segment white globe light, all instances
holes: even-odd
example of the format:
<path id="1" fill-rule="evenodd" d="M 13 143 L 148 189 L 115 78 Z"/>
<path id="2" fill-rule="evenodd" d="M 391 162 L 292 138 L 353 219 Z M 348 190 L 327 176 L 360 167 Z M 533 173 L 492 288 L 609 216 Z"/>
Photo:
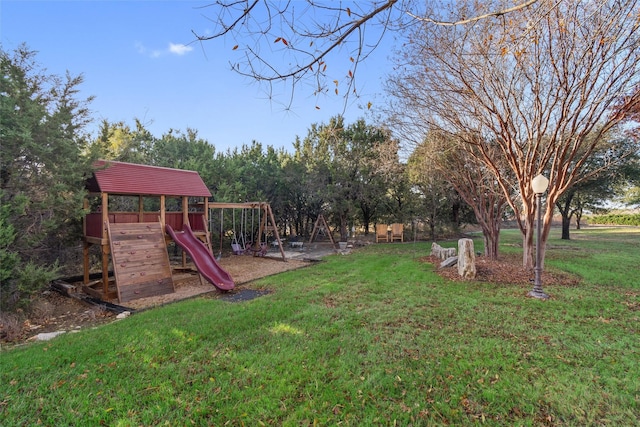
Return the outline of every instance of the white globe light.
<path id="1" fill-rule="evenodd" d="M 549 181 L 546 177 L 541 174 L 540 174 L 533 178 L 531 182 L 531 186 L 535 194 L 540 194 L 544 193 L 547 189 L 548 187 Z"/>

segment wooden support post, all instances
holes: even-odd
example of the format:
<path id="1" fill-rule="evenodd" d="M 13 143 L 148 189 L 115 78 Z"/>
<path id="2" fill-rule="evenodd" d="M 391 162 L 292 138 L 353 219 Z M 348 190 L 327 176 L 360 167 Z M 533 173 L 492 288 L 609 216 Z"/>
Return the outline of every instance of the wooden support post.
<path id="1" fill-rule="evenodd" d="M 259 211 L 264 211 L 264 212 L 260 221 L 257 240 L 258 245 L 257 248 L 258 249 L 260 248 L 262 235 L 265 231 L 266 229 L 268 212 L 267 211 L 267 207 L 268 205 L 261 203 L 260 202 Z"/>
<path id="2" fill-rule="evenodd" d="M 87 284 L 89 281 L 89 272 L 90 268 L 89 259 L 89 250 L 90 244 L 86 240 L 87 232 L 86 215 L 83 219 L 83 236 L 85 236 L 85 239 L 83 243 L 83 284 Z M 83 208 L 87 213 L 89 210 L 89 202 L 86 196 L 83 201 Z"/>
<path id="3" fill-rule="evenodd" d="M 102 268 L 103 290 L 104 299 L 108 299 L 108 295 L 109 275 L 108 266 L 109 260 L 110 248 L 109 243 L 105 245 L 101 245 L 102 257 Z"/>
<path id="4" fill-rule="evenodd" d="M 108 201 L 108 193 L 103 192 L 101 195 L 102 230 L 101 235 L 102 244 L 104 245 L 106 243 L 108 246 L 108 236 L 107 225 L 109 221 L 108 206 L 109 208 Z"/>
<path id="5" fill-rule="evenodd" d="M 102 269 L 103 291 L 103 298 L 108 300 L 109 272 L 108 268 L 110 251 L 108 230 L 109 216 L 109 206 L 108 202 L 109 200 L 108 193 L 103 192 L 101 195 L 102 224 L 101 241 Z"/>
<path id="6" fill-rule="evenodd" d="M 89 202 L 86 196 L 85 197 L 83 201 L 83 210 L 88 213 L 90 208 L 89 203 Z M 86 214 L 83 218 L 83 236 L 87 236 L 87 225 Z"/>
<path id="7" fill-rule="evenodd" d="M 90 245 L 87 241 L 83 241 L 83 273 L 84 271 L 83 280 L 83 284 L 86 284 L 85 285 L 89 283 L 89 279 L 90 273 L 89 275 L 90 268 L 89 259 L 90 255 L 89 251 Z"/>
<path id="8" fill-rule="evenodd" d="M 205 243 L 211 253 L 215 258 L 215 254 L 213 252 L 213 247 L 211 239 L 211 235 L 209 227 L 209 219 L 208 198 L 203 196 L 203 201 L 201 205 L 203 210 L 202 215 L 203 213 L 203 217 L 204 237 Z"/>
<path id="9" fill-rule="evenodd" d="M 144 196 L 140 195 L 138 197 L 138 207 L 139 211 L 138 218 L 138 222 L 144 222 L 144 202 L 143 197 Z"/>
<path id="10" fill-rule="evenodd" d="M 188 210 L 189 212 L 188 198 L 187 196 L 183 196 L 182 199 L 182 204 L 183 224 L 187 224 L 192 225 L 189 223 Z"/>
<path id="11" fill-rule="evenodd" d="M 281 254 L 282 259 L 285 263 L 287 261 L 285 255 L 284 250 L 279 234 L 278 229 L 276 225 L 273 213 L 269 204 L 266 204 L 265 213 L 265 217 L 267 216 L 267 212 L 270 221 L 273 228 L 274 237 L 278 243 L 278 247 Z"/>
<path id="12" fill-rule="evenodd" d="M 163 225 L 163 228 L 166 223 L 166 196 L 161 194 L 160 199 L 160 221 Z"/>
<path id="13" fill-rule="evenodd" d="M 183 218 L 182 223 L 185 224 L 189 224 L 188 213 L 188 197 L 183 195 L 182 200 L 182 214 Z M 182 267 L 186 269 L 187 261 L 187 256 L 186 251 L 182 251 Z M 202 283 L 202 278 L 200 278 L 200 279 Z"/>

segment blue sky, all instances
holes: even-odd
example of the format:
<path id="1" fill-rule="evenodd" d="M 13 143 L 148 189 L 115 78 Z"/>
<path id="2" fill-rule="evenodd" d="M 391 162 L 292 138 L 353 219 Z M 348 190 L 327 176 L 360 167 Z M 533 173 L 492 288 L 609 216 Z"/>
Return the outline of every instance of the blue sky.
<path id="1" fill-rule="evenodd" d="M 265 88 L 230 70 L 229 61 L 233 59 L 234 40 L 209 41 L 203 44 L 194 43 L 193 31 L 203 35 L 213 30 L 210 19 L 216 17 L 211 10 L 198 8 L 212 1 L 55 1 L 2 0 L 0 4 L 0 41 L 5 51 L 10 51 L 22 43 L 38 53 L 36 60 L 51 74 L 64 75 L 67 70 L 73 75 L 84 74 L 85 81 L 80 87 L 80 97 L 96 96 L 91 105 L 95 122 L 88 130 L 95 136 L 101 119 L 112 122 L 123 121 L 131 126 L 138 117 L 157 138 L 170 129 L 185 130 L 189 128 L 196 129 L 200 137 L 214 145 L 218 152 L 255 141 L 291 151 L 296 136 L 304 137 L 312 123 L 326 123 L 331 117 L 344 112 L 348 124 L 375 113 L 383 97 L 381 82 L 389 68 L 387 58 L 390 50 L 380 49 L 358 70 L 357 79 L 360 98 L 351 100 L 345 111 L 343 98 L 339 96 L 316 98 L 307 87 L 298 87 L 292 111 L 286 111 L 281 104 L 288 101 L 288 91 L 271 101 L 266 98 Z M 371 112 L 364 107 L 369 102 L 374 103 Z"/>

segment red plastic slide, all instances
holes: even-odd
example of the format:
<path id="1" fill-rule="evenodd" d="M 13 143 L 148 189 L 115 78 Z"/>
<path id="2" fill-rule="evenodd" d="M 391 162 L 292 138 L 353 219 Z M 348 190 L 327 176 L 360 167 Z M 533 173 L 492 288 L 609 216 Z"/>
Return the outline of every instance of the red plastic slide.
<path id="1" fill-rule="evenodd" d="M 177 244 L 187 252 L 193 261 L 199 273 L 203 276 L 218 289 L 225 291 L 233 289 L 235 285 L 233 280 L 229 274 L 218 264 L 212 254 L 203 242 L 194 235 L 188 224 L 183 224 L 183 232 L 175 232 L 170 225 L 166 224 L 166 228 L 167 232 Z"/>

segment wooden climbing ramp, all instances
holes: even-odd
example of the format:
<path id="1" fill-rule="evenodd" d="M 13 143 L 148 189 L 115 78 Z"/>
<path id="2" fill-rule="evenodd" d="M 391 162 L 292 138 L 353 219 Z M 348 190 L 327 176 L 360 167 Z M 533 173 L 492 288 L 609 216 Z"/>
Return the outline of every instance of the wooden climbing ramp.
<path id="1" fill-rule="evenodd" d="M 114 274 L 119 302 L 124 302 L 140 298 L 167 294 L 175 292 L 168 253 L 161 223 L 107 223 Z"/>

